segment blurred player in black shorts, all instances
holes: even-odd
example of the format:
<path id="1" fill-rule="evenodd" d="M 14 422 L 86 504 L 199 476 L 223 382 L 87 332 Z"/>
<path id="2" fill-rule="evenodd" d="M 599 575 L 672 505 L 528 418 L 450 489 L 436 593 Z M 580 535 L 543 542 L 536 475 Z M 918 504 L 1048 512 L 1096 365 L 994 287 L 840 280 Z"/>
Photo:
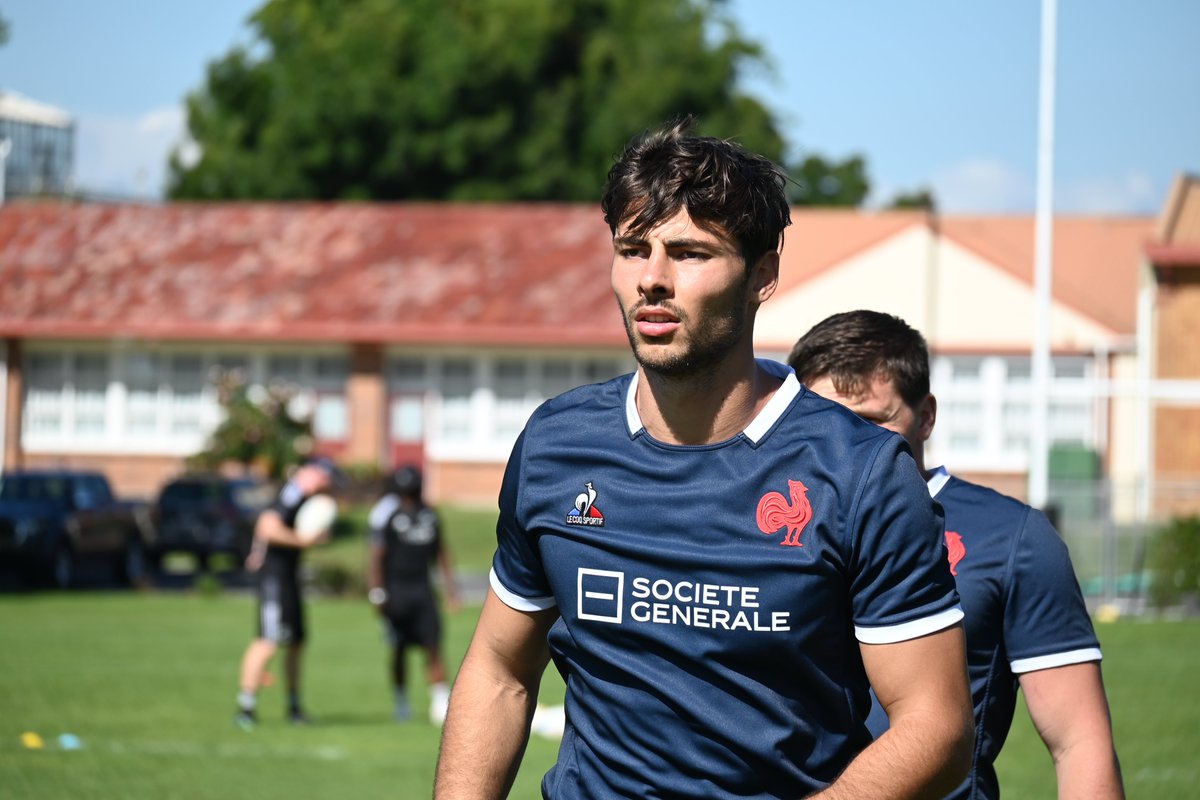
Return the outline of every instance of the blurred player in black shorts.
<path id="1" fill-rule="evenodd" d="M 308 722 L 300 700 L 300 664 L 306 633 L 303 601 L 299 573 L 302 549 L 328 541 L 328 533 L 306 541 L 297 536 L 293 528 L 298 510 L 309 497 L 330 490 L 339 474 L 331 460 L 318 458 L 301 465 L 291 476 L 272 505 L 262 512 L 256 524 L 252 550 L 246 561 L 247 570 L 256 574 L 258 597 L 257 633 L 242 657 L 235 723 L 244 729 L 252 729 L 257 723 L 257 692 L 263 685 L 267 667 L 281 644 L 285 649 L 285 677 L 288 695 L 288 718 L 294 725 Z"/>
<path id="2" fill-rule="evenodd" d="M 393 474 L 389 490 L 370 511 L 370 555 L 368 567 L 369 600 L 383 618 L 391 650 L 391 671 L 394 693 L 394 715 L 397 720 L 408 720 L 411 715 L 406 689 L 405 653 L 410 645 L 420 646 L 425 651 L 431 698 L 429 717 L 438 726 L 444 720 L 449 696 L 446 668 L 441 654 L 441 624 L 437 598 L 431 581 L 430 566 L 436 560 L 440 567 L 448 602 L 452 611 L 458 607 L 458 595 L 451 560 L 442 540 L 440 520 L 435 510 L 422 501 L 422 475 L 416 467 L 405 466 Z"/>

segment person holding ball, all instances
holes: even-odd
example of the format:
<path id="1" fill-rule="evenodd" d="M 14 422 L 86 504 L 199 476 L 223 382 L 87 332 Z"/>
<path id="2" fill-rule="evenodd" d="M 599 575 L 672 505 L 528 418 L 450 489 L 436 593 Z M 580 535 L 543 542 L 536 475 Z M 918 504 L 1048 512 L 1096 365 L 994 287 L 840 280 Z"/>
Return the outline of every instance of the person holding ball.
<path id="1" fill-rule="evenodd" d="M 299 466 L 280 491 L 274 503 L 262 512 L 256 523 L 253 546 L 244 566 L 256 575 L 258 604 L 258 632 L 242 656 L 235 724 L 244 730 L 251 730 L 257 726 L 257 693 L 263 685 L 268 665 L 281 645 L 285 647 L 285 676 L 288 706 L 287 715 L 291 724 L 305 724 L 309 721 L 300 700 L 300 667 L 306 633 L 299 569 L 303 549 L 329 541 L 329 528 L 315 535 L 300 535 L 294 527 L 302 506 L 310 498 L 330 491 L 341 474 L 330 459 L 321 456 Z"/>

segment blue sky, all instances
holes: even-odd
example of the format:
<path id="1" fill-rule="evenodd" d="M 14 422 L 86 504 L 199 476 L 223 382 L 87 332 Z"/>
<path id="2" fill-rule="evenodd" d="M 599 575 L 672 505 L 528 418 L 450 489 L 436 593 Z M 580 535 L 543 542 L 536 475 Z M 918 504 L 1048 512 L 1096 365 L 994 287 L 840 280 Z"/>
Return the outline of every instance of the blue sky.
<path id="1" fill-rule="evenodd" d="M 930 187 L 948 213 L 1019 213 L 1033 210 L 1036 164 L 1040 4 L 1034 0 L 907 0 L 903 1 L 729 0 L 730 10 L 746 35 L 762 44 L 774 65 L 773 74 L 746 75 L 746 87 L 776 111 L 798 154 L 813 153 L 839 158 L 864 154 L 874 189 L 871 203 L 885 202 L 898 191 Z M 262 0 L 109 0 L 6 0 L 0 10 L 11 26 L 10 42 L 0 49 L 0 87 L 70 111 L 78 121 L 77 180 L 83 188 L 140 196 L 156 196 L 162 187 L 166 155 L 183 131 L 182 97 L 202 84 L 207 63 L 250 37 L 244 21 Z M 1058 8 L 1058 67 L 1055 163 L 1055 208 L 1068 213 L 1153 214 L 1159 210 L 1176 172 L 1200 172 L 1200 7 L 1194 0 L 1060 0 Z"/>

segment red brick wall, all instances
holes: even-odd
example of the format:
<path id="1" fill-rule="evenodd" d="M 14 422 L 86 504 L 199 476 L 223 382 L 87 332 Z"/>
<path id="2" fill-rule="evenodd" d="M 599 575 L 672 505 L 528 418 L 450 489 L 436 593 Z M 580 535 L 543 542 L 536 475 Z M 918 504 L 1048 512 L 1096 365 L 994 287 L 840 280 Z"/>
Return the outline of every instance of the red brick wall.
<path id="1" fill-rule="evenodd" d="M 1200 380 L 1200 266 L 1173 270 L 1163 274 L 1158 294 L 1157 377 L 1162 379 Z M 1157 408 L 1155 420 L 1155 466 L 1158 480 L 1167 481 L 1188 476 L 1200 476 L 1200 408 L 1174 407 L 1164 406 Z"/>

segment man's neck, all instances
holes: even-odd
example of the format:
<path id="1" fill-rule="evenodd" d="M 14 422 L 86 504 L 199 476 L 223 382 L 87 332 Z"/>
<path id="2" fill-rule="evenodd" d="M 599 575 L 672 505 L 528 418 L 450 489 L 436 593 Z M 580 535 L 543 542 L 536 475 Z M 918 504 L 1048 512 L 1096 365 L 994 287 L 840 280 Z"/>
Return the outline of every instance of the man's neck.
<path id="1" fill-rule="evenodd" d="M 636 406 L 643 426 L 653 438 L 669 444 L 692 445 L 709 444 L 726 440 L 743 431 L 766 405 L 782 383 L 780 379 L 764 371 L 750 358 L 741 363 L 724 364 L 702 375 L 683 378 L 662 375 L 642 368 L 637 373 Z"/>

